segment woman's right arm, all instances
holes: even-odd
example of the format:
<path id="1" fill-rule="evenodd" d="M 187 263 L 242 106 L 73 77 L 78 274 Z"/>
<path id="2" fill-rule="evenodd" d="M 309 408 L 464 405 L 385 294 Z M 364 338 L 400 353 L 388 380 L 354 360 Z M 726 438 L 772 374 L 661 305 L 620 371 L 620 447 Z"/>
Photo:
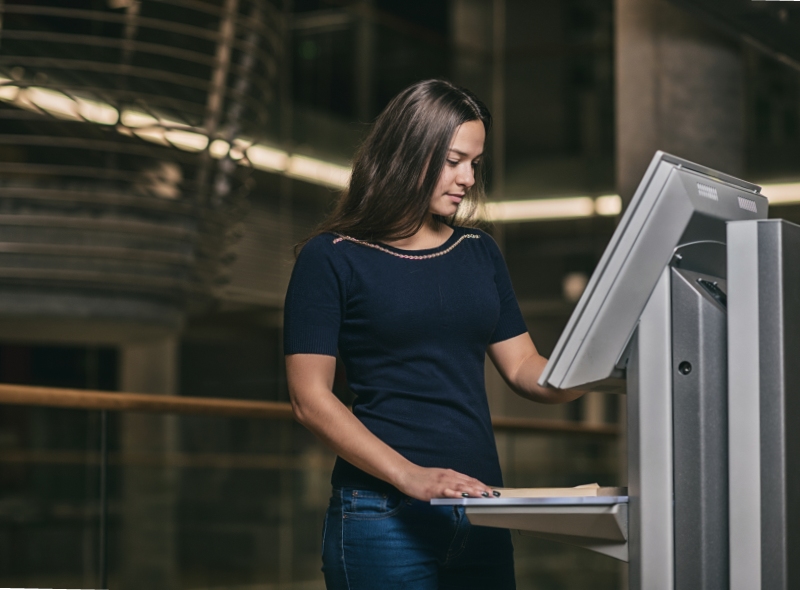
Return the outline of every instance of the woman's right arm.
<path id="1" fill-rule="evenodd" d="M 336 453 L 351 464 L 376 477 L 391 484 L 408 496 L 425 501 L 438 497 L 462 497 L 465 492 L 473 498 L 492 494 L 492 489 L 473 478 L 449 469 L 424 468 L 409 461 L 370 432 L 332 392 L 336 361 L 335 357 L 321 354 L 291 354 L 286 356 L 287 379 L 294 417 L 311 431 Z"/>

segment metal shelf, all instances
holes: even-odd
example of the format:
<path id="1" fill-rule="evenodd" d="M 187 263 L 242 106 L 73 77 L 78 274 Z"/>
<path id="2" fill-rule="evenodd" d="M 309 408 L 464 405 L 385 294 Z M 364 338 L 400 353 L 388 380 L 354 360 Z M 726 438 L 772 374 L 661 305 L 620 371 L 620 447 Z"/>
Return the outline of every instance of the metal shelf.
<path id="1" fill-rule="evenodd" d="M 622 561 L 628 561 L 628 496 L 603 497 L 514 498 L 489 498 L 435 499 L 430 502 L 435 505 L 465 505 L 467 517 L 473 525 L 513 529 L 535 537 L 581 547 L 604 554 Z"/>

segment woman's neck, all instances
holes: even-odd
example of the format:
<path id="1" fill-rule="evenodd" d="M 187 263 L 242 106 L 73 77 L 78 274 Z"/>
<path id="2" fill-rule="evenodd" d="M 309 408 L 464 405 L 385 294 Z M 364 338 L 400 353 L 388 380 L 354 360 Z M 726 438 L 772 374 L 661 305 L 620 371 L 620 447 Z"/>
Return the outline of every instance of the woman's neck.
<path id="1" fill-rule="evenodd" d="M 438 247 L 445 243 L 453 233 L 453 229 L 445 223 L 436 222 L 430 215 L 416 233 L 410 237 L 399 240 L 389 240 L 383 241 L 387 244 L 401 249 L 412 250 L 424 250 Z"/>

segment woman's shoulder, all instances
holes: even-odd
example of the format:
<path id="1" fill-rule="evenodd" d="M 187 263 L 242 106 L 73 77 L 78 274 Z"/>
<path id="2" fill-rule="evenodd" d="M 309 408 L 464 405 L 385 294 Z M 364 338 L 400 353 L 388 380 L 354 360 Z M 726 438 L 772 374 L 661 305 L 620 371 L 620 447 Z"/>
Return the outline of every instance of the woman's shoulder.
<path id="1" fill-rule="evenodd" d="M 461 235 L 468 234 L 478 235 L 482 239 L 487 238 L 491 239 L 491 235 L 484 230 L 478 227 L 468 226 L 464 226 L 452 225 L 454 231 Z"/>
<path id="2" fill-rule="evenodd" d="M 304 243 L 302 245 L 297 256 L 319 256 L 332 255 L 335 251 L 334 245 L 337 235 L 329 232 L 325 232 L 313 236 Z"/>
<path id="3" fill-rule="evenodd" d="M 329 264 L 339 268 L 340 248 L 336 248 L 338 235 L 326 232 L 314 236 L 303 243 L 297 255 L 296 265 L 312 265 Z"/>
<path id="4" fill-rule="evenodd" d="M 292 282 L 299 284 L 319 284 L 328 280 L 347 284 L 350 279 L 351 273 L 349 264 L 343 259 L 334 243 L 337 236 L 330 233 L 322 233 L 312 237 L 302 244 L 293 265 L 292 274 Z"/>
<path id="5" fill-rule="evenodd" d="M 495 240 L 490 233 L 478 227 L 460 226 L 456 226 L 452 226 L 457 237 L 465 236 L 466 235 L 476 236 L 480 239 L 474 240 L 474 243 L 493 252 L 499 252 L 499 248 Z"/>

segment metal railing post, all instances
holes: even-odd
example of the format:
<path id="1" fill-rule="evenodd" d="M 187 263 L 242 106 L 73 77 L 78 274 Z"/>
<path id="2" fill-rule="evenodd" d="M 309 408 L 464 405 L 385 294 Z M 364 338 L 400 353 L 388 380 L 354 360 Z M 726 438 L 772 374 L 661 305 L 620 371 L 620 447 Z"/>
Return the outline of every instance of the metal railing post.
<path id="1" fill-rule="evenodd" d="M 99 588 L 104 589 L 108 589 L 108 559 L 107 555 L 108 501 L 108 480 L 107 476 L 108 464 L 108 438 L 107 434 L 108 411 L 104 409 L 100 411 L 100 468 L 99 489 L 100 503 L 98 553 L 99 575 Z"/>

